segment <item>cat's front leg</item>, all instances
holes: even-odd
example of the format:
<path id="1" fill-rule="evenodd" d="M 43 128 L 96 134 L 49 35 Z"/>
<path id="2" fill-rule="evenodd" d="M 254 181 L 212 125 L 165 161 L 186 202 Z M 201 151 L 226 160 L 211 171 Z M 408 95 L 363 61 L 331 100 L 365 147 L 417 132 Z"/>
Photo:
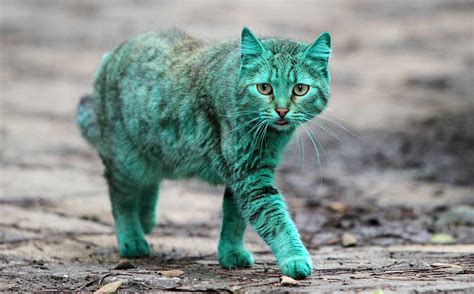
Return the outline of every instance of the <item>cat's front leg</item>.
<path id="1" fill-rule="evenodd" d="M 268 170 L 262 170 L 247 176 L 242 180 L 235 182 L 232 188 L 238 198 L 237 202 L 242 214 L 250 223 L 256 231 L 270 247 L 274 254 L 281 271 L 285 275 L 298 279 L 302 279 L 310 275 L 312 271 L 312 262 L 309 254 L 302 242 L 299 234 L 288 212 L 286 204 L 282 196 L 273 184 L 273 173 Z"/>
<path id="2" fill-rule="evenodd" d="M 252 255 L 244 246 L 244 233 L 247 225 L 247 221 L 242 216 L 236 203 L 236 199 L 233 192 L 227 187 L 224 194 L 223 207 L 223 217 L 222 226 L 218 248 L 218 256 L 220 265 L 224 268 L 244 268 L 251 267 L 254 262 Z"/>

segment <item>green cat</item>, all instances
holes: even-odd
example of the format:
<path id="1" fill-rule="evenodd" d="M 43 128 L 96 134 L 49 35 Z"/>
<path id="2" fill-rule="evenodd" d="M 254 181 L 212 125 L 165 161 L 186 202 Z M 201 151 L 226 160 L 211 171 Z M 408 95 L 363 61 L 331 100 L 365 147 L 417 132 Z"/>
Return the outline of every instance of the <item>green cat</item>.
<path id="1" fill-rule="evenodd" d="M 126 257 L 148 256 L 151 252 L 144 235 L 151 232 L 156 222 L 155 212 L 158 199 L 159 183 L 164 179 L 198 178 L 213 185 L 225 185 L 223 205 L 223 221 L 218 250 L 219 263 L 225 268 L 237 268 L 250 267 L 254 262 L 251 254 L 244 246 L 243 235 L 248 222 L 270 247 L 283 274 L 298 279 L 307 277 L 312 272 L 312 261 L 289 214 L 283 197 L 274 184 L 274 173 L 283 150 L 297 127 L 323 110 L 329 99 L 329 82 L 328 61 L 330 53 L 330 35 L 324 32 L 311 44 L 282 39 L 271 38 L 259 40 L 248 28 L 243 28 L 240 40 L 222 42 L 210 45 L 176 30 L 159 33 L 145 33 L 126 42 L 104 56 L 97 73 L 93 95 L 82 98 L 78 108 L 77 119 L 83 135 L 97 150 L 105 165 L 105 177 L 108 184 L 120 254 Z"/>

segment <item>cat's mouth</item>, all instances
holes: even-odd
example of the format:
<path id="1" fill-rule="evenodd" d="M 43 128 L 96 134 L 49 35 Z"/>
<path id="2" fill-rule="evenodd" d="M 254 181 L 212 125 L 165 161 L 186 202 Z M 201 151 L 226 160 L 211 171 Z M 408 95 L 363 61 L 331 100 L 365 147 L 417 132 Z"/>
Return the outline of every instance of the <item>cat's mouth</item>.
<path id="1" fill-rule="evenodd" d="M 284 119 L 280 119 L 278 120 L 273 122 L 273 128 L 279 131 L 283 131 L 291 129 L 294 127 L 293 124 L 288 121 Z"/>

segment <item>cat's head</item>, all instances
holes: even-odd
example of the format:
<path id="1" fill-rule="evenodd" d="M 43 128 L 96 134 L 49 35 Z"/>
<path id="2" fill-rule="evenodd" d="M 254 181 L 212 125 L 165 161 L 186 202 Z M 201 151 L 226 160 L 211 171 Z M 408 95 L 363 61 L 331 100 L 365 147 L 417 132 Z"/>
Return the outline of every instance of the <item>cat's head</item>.
<path id="1" fill-rule="evenodd" d="M 330 77 L 328 69 L 328 61 L 331 51 L 331 43 L 330 34 L 326 32 L 321 34 L 313 43 L 309 44 L 287 40 L 273 39 L 267 39 L 259 40 L 248 28 L 244 28 L 241 35 L 240 49 L 241 55 L 241 63 L 239 75 L 239 87 L 241 95 L 240 107 L 242 112 L 253 114 L 255 123 L 262 123 L 281 131 L 290 130 L 312 118 L 326 107 L 330 92 L 329 87 Z"/>

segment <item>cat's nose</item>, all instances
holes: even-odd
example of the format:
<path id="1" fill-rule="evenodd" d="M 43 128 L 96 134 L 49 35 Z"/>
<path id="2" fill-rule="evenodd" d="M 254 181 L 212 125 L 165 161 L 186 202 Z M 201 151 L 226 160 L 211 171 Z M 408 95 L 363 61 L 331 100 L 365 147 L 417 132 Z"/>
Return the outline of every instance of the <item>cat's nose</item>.
<path id="1" fill-rule="evenodd" d="M 289 111 L 289 109 L 287 108 L 277 108 L 275 109 L 277 113 L 278 113 L 281 118 L 283 118 Z"/>

